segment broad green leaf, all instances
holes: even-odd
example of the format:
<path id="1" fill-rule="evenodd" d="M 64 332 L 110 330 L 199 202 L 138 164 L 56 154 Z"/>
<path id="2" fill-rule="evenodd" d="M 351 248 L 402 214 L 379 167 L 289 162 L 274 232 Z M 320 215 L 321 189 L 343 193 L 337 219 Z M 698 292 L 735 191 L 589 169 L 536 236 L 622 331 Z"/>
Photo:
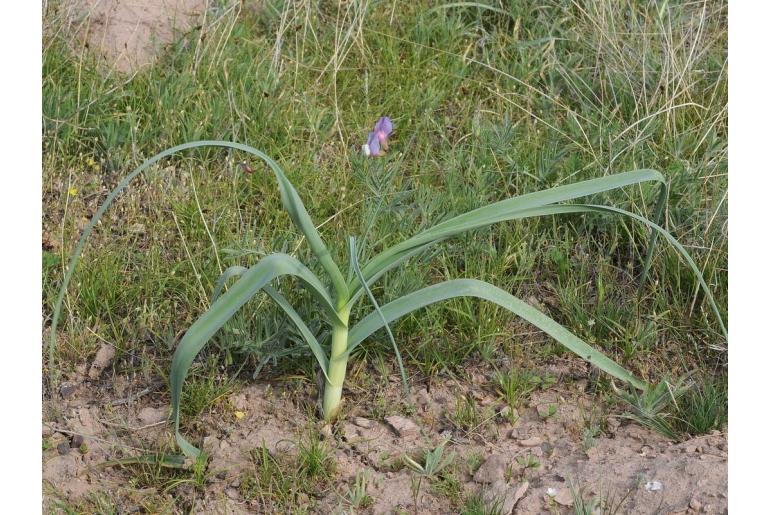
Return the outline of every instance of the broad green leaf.
<path id="1" fill-rule="evenodd" d="M 282 201 L 292 220 L 303 233 L 311 249 L 329 275 L 337 293 L 338 299 L 342 305 L 348 300 L 347 285 L 343 276 L 330 254 L 310 218 L 298 194 L 276 162 L 259 150 L 244 144 L 215 140 L 206 140 L 187 143 L 172 147 L 148 159 L 121 181 L 109 194 L 92 218 L 74 249 L 64 276 L 61 287 L 54 306 L 49 347 L 49 366 L 56 381 L 55 353 L 56 333 L 64 297 L 83 250 L 86 241 L 96 225 L 117 196 L 130 184 L 133 179 L 165 157 L 190 149 L 204 147 L 224 147 L 244 151 L 261 159 L 271 168 L 278 182 Z"/>
<path id="2" fill-rule="evenodd" d="M 314 284 L 307 282 L 302 283 L 313 295 L 319 302 L 320 306 L 329 319 L 331 323 L 342 323 L 336 310 L 334 309 L 332 300 L 325 288 L 318 288 L 320 281 Z M 248 270 L 246 267 L 235 265 L 226 269 L 218 279 L 212 291 L 211 303 L 215 302 L 221 293 L 227 281 L 235 277 L 239 277 Z"/>
<path id="3" fill-rule="evenodd" d="M 303 337 L 317 360 L 324 375 L 328 378 L 328 359 L 322 347 L 312 332 L 307 326 L 304 321 L 282 294 L 269 285 L 265 285 L 262 289 L 285 312 Z M 211 302 L 214 303 L 218 298 L 224 286 L 228 280 L 234 277 L 238 277 L 249 270 L 245 267 L 236 265 L 226 269 L 217 281 L 213 290 Z M 334 319 L 339 321 L 338 316 L 334 311 Z"/>
<path id="4" fill-rule="evenodd" d="M 270 286 L 264 286 L 263 291 L 271 297 L 284 311 L 292 321 L 300 332 L 318 362 L 322 372 L 328 381 L 329 378 L 328 373 L 328 358 L 326 354 L 315 336 L 310 330 L 300 316 L 282 294 Z"/>
<path id="5" fill-rule="evenodd" d="M 491 284 L 482 281 L 470 279 L 457 279 L 430 286 L 399 298 L 381 307 L 381 312 L 388 323 L 419 309 L 437 302 L 457 297 L 475 297 L 490 301 L 508 310 L 539 328 L 567 348 L 588 362 L 609 374 L 640 389 L 646 389 L 647 384 L 598 350 L 588 344 L 561 325 L 540 311 L 516 297 Z M 348 354 L 354 350 L 362 341 L 384 325 L 378 313 L 370 313 L 351 329 L 349 336 Z"/>
<path id="6" fill-rule="evenodd" d="M 249 269 L 243 266 L 234 265 L 227 268 L 220 276 L 217 280 L 212 291 L 210 302 L 213 303 L 217 300 L 224 288 L 224 287 L 229 280 L 235 277 L 239 277 Z"/>
<path id="7" fill-rule="evenodd" d="M 239 309 L 272 280 L 283 275 L 294 275 L 322 291 L 323 286 L 315 275 L 294 257 L 284 254 L 273 254 L 264 258 L 243 273 L 239 280 L 225 293 L 218 297 L 208 310 L 188 329 L 178 346 L 173 356 L 170 375 L 172 413 L 177 441 L 183 452 L 189 457 L 197 457 L 201 452 L 181 436 L 179 432 L 180 409 L 179 409 L 182 387 L 188 371 L 195 358 L 209 340 L 235 313 Z M 328 363 L 325 356 L 322 352 L 317 358 L 325 360 L 320 363 L 323 370 L 328 370 Z"/>
<path id="8" fill-rule="evenodd" d="M 420 254 L 424 252 L 434 245 L 439 243 L 444 240 L 436 240 L 428 243 L 400 253 L 393 256 L 383 262 L 379 270 L 371 275 L 365 282 L 369 287 L 373 284 L 383 275 L 390 270 L 398 266 L 405 261 L 412 257 Z M 359 286 L 364 282 L 362 278 L 363 272 L 360 276 L 356 275 L 359 287 L 355 290 L 351 290 L 351 295 L 347 307 L 350 309 L 366 291 Z"/>
<path id="9" fill-rule="evenodd" d="M 384 251 L 370 260 L 362 270 L 367 282 L 399 263 L 404 254 L 424 246 L 425 248 L 442 240 L 468 231 L 488 226 L 495 223 L 516 219 L 521 211 L 575 199 L 645 182 L 654 181 L 660 183 L 662 188 L 666 187 L 664 177 L 656 170 L 637 170 L 579 182 L 552 188 L 507 199 L 476 209 L 440 223 Z M 357 278 L 352 281 L 350 288 L 351 297 L 356 296 L 360 287 L 360 282 Z"/>
<path id="10" fill-rule="evenodd" d="M 562 204 L 564 205 L 550 206 L 534 210 L 527 216 L 542 216 L 554 214 L 579 213 L 593 213 L 598 212 L 603 213 L 620 214 L 634 219 L 649 227 L 654 234 L 663 236 L 674 248 L 690 267 L 704 292 L 725 338 L 728 339 L 728 333 L 713 295 L 695 261 L 677 239 L 667 231 L 655 223 L 640 215 L 615 207 L 602 205 L 580 204 Z"/>
<path id="11" fill-rule="evenodd" d="M 364 280 L 357 258 L 356 243 L 355 237 L 349 237 L 349 251 L 351 267 L 359 279 L 372 304 L 383 323 L 393 347 L 398 363 L 402 381 L 405 392 L 410 396 L 408 382 L 400 351 L 387 321 L 384 316 L 376 299 Z"/>

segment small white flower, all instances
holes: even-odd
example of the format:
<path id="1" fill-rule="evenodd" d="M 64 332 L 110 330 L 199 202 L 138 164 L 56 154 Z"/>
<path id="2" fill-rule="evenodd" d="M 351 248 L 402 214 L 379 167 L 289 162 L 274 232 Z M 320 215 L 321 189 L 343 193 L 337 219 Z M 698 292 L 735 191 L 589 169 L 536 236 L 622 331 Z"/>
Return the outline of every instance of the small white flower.
<path id="1" fill-rule="evenodd" d="M 656 480 L 654 481 L 650 481 L 645 484 L 645 487 L 646 491 L 657 491 L 661 490 L 663 486 L 661 482 Z"/>
<path id="2" fill-rule="evenodd" d="M 550 497 L 555 497 L 557 493 L 557 491 L 555 488 L 551 487 L 549 487 L 548 489 L 547 487 L 546 494 Z"/>
<path id="3" fill-rule="evenodd" d="M 371 155 L 371 151 L 369 145 L 367 144 L 363 144 L 362 147 L 363 154 L 368 157 Z"/>

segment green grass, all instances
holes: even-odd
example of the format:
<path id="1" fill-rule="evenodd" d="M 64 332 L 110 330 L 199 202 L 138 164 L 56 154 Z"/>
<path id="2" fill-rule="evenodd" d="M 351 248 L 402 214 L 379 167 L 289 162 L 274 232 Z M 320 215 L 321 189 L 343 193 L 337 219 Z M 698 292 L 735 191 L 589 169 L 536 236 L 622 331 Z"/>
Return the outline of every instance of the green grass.
<path id="1" fill-rule="evenodd" d="M 212 364 L 203 376 L 195 376 L 189 381 L 188 386 L 183 395 L 183 406 L 182 410 L 185 415 L 189 417 L 195 417 L 207 410 L 211 408 L 217 403 L 235 391 L 238 386 L 226 377 L 224 378 L 215 373 L 217 369 Z"/>
<path id="2" fill-rule="evenodd" d="M 259 448 L 251 451 L 251 468 L 242 475 L 239 490 L 245 500 L 254 502 L 264 510 L 289 510 L 303 512 L 307 511 L 308 492 L 312 489 L 305 481 L 298 481 L 295 469 L 274 457 L 264 448 Z"/>
<path id="3" fill-rule="evenodd" d="M 707 434 L 714 430 L 720 431 L 724 430 L 727 423 L 728 393 L 726 380 L 722 379 L 705 378 L 702 382 L 698 382 L 679 399 L 676 408 L 674 425 L 682 434 L 697 435 Z"/>
<path id="4" fill-rule="evenodd" d="M 445 499 L 450 503 L 452 507 L 457 507 L 461 502 L 463 494 L 463 485 L 457 474 L 456 466 L 451 465 L 437 475 L 431 484 L 432 489 L 440 499 Z"/>
<path id="5" fill-rule="evenodd" d="M 475 494 L 468 497 L 461 508 L 460 513 L 462 515 L 502 515 L 502 501 L 487 503 L 481 494 Z"/>
<path id="6" fill-rule="evenodd" d="M 556 380 L 548 376 L 542 377 L 532 372 L 515 368 L 512 368 L 506 371 L 497 371 L 494 377 L 494 381 L 498 394 L 504 398 L 510 408 L 511 423 L 515 423 L 517 410 L 521 408 L 523 403 L 527 401 L 531 393 L 540 388 L 546 388 Z"/>
<path id="7" fill-rule="evenodd" d="M 326 444 L 320 441 L 320 437 L 318 433 L 311 430 L 305 439 L 299 441 L 297 445 L 298 455 L 297 462 L 299 474 L 306 479 L 311 480 L 327 479 L 333 476 L 335 471 L 336 465 L 333 454 Z"/>
<path id="8" fill-rule="evenodd" d="M 724 430 L 727 423 L 728 396 L 727 383 L 724 378 L 703 377 L 694 379 L 661 384 L 651 391 L 643 395 L 633 394 L 624 394 L 623 397 L 631 411 L 625 416 L 657 431 L 674 440 L 684 440 L 691 436 L 701 435 Z"/>
<path id="9" fill-rule="evenodd" d="M 278 511 L 288 511 L 294 513 L 305 513 L 312 509 L 315 497 L 322 495 L 335 475 L 336 465 L 332 452 L 318 437 L 318 433 L 312 430 L 297 441 L 296 452 L 290 455 L 283 453 L 271 454 L 264 446 L 250 451 L 250 467 L 241 475 L 239 489 L 243 498 L 261 511 L 269 512 Z M 364 484 L 363 491 L 353 496 L 350 500 L 363 504 L 368 503 Z"/>
<path id="10" fill-rule="evenodd" d="M 329 242 L 345 242 L 348 232 L 365 235 L 364 258 L 442 219 L 512 195 L 640 167 L 660 169 L 672 182 L 666 224 L 699 263 L 723 313 L 727 305 L 727 131 L 726 4 L 670 2 L 662 12 L 653 3 L 625 0 L 618 3 L 494 2 L 503 11 L 462 7 L 431 10 L 432 1 L 405 2 L 393 15 L 381 4 L 357 0 L 338 7 L 335 3 L 269 2 L 258 12 L 234 9 L 211 28 L 200 44 L 195 31 L 153 66 L 131 78 L 104 74 L 82 48 L 73 46 L 55 2 L 47 4 L 43 59 L 44 315 L 49 319 L 64 265 L 81 228 L 116 182 L 144 159 L 169 146 L 201 138 L 247 142 L 279 160 Z M 157 371 L 168 370 L 174 338 L 201 314 L 220 271 L 231 265 L 249 265 L 274 250 L 308 257 L 271 181 L 261 172 L 244 174 L 233 155 L 204 151 L 169 161 L 134 184 L 106 215 L 89 244 L 64 304 L 62 368 L 71 368 L 88 359 L 100 344 L 93 331 L 124 353 L 150 356 Z M 718 378 L 726 377 L 726 344 L 690 271 L 667 249 L 655 255 L 650 279 L 638 300 L 635 292 L 648 231 L 613 217 L 568 215 L 548 219 L 510 222 L 442 245 L 437 258 L 413 257 L 404 273 L 386 275 L 372 290 L 381 304 L 419 287 L 452 277 L 479 277 L 525 299 L 533 295 L 555 319 L 647 381 L 699 368 Z M 456 374 L 479 357 L 493 362 L 517 351 L 526 328 L 503 310 L 476 300 L 457 299 L 403 319 L 392 327 L 409 369 L 429 377 Z M 230 365 L 227 372 L 265 370 L 286 360 L 306 360 L 307 352 L 274 307 L 258 297 L 218 334 L 209 360 L 201 360 L 201 378 L 218 372 L 216 363 Z M 387 158 L 365 161 L 357 149 L 379 115 L 391 115 L 396 128 Z M 654 211 L 641 190 L 629 189 L 615 204 L 649 216 Z M 367 343 L 370 352 L 392 355 L 385 336 Z M 310 314 L 308 297 L 297 291 L 288 299 L 304 314 Z M 716 420 L 709 403 L 692 400 L 693 412 Z M 547 346 L 526 346 L 535 357 L 549 351 Z M 714 425 L 685 416 L 692 428 Z M 330 248 L 336 260 L 344 257 L 345 247 Z M 723 407 L 720 395 L 703 394 Z"/>
<path id="11" fill-rule="evenodd" d="M 456 396 L 454 409 L 446 414 L 448 420 L 455 428 L 467 436 L 484 433 L 487 427 L 492 421 L 494 417 L 494 411 L 490 408 L 483 408 L 477 404 L 473 397 L 469 394 Z"/>

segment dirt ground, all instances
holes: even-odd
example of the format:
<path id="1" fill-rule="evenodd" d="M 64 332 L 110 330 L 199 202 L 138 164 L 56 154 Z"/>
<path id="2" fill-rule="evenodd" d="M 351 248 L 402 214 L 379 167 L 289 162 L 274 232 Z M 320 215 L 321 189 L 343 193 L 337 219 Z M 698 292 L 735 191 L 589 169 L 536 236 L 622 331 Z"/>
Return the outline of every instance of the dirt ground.
<path id="1" fill-rule="evenodd" d="M 491 371 L 475 371 L 471 384 L 452 381 L 414 386 L 416 409 L 409 416 L 397 408 L 402 391 L 395 375 L 375 401 L 363 392 L 346 392 L 348 405 L 343 419 L 325 429 L 312 412 L 315 387 L 294 382 L 254 381 L 218 402 L 210 412 L 199 417 L 191 434 L 210 455 L 205 485 L 198 492 L 180 487 L 166 491 L 159 486 L 139 484 L 136 467 L 99 466 L 106 461 L 172 446 L 172 429 L 165 421 L 168 414 L 168 391 L 163 381 L 130 380 L 123 376 L 112 377 L 103 352 L 89 367 L 84 366 L 66 382 L 57 398 L 44 403 L 43 439 L 50 443 L 44 452 L 43 471 L 46 513 L 57 506 L 56 499 L 73 504 L 101 492 L 117 502 L 121 512 L 143 512 L 143 500 L 150 496 L 168 497 L 172 511 L 203 513 L 262 513 L 256 501 L 243 499 L 241 481 L 252 463 L 249 452 L 263 446 L 274 456 L 294 454 L 300 438 L 311 430 L 326 437 L 322 443 L 333 452 L 337 470 L 329 485 L 300 503 L 312 513 L 351 512 L 343 497 L 361 472 L 367 471 L 372 502 L 362 513 L 415 513 L 411 485 L 412 473 L 403 466 L 403 454 L 415 457 L 449 437 L 444 453 L 454 455 L 452 463 L 463 497 L 479 492 L 489 503 L 504 507 L 503 514 L 573 513 L 571 487 L 581 492 L 582 499 L 610 498 L 617 513 L 642 514 L 727 513 L 727 435 L 718 432 L 676 444 L 615 414 L 621 411 L 594 404 L 595 396 L 582 391 L 587 383 L 582 371 L 545 389 L 534 392 L 513 425 L 505 415 L 506 405 L 490 387 Z M 458 513 L 462 504 L 426 481 L 419 493 L 417 513 Z M 458 398 L 473 398 L 483 416 L 477 428 L 461 429 L 454 422 Z M 603 421 L 602 430 L 587 443 L 584 429 L 591 416 Z M 87 453 L 71 447 L 82 444 L 76 435 L 82 435 Z"/>
<path id="2" fill-rule="evenodd" d="M 104 60 L 108 67 L 113 68 L 121 72 L 131 72 L 141 67 L 151 64 L 160 52 L 200 21 L 208 2 L 204 0 L 69 0 L 67 10 L 76 33 L 88 43 L 88 47 Z"/>

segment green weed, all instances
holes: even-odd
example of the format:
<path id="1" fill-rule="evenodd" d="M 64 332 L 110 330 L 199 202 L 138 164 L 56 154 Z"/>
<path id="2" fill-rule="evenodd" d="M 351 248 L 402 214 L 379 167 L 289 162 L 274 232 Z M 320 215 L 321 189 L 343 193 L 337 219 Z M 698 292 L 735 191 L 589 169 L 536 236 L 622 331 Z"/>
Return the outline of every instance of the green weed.
<path id="1" fill-rule="evenodd" d="M 487 503 L 481 494 L 474 494 L 467 498 L 460 511 L 460 515 L 502 515 L 502 503 L 499 501 L 491 503 Z"/>
<path id="2" fill-rule="evenodd" d="M 504 398 L 510 408 L 510 414 L 511 422 L 514 423 L 519 409 L 528 399 L 531 393 L 537 389 L 542 388 L 546 388 L 555 382 L 555 378 L 549 375 L 543 376 L 538 375 L 529 371 L 512 368 L 504 372 L 500 371 L 495 372 L 494 380 L 498 393 Z"/>
<path id="3" fill-rule="evenodd" d="M 344 498 L 347 503 L 354 509 L 365 509 L 373 504 L 374 500 L 367 492 L 370 478 L 367 470 L 357 472 L 353 485 L 348 490 Z"/>
<path id="4" fill-rule="evenodd" d="M 707 378 L 702 382 L 697 383 L 683 394 L 678 400 L 674 417 L 675 419 L 674 425 L 680 432 L 692 435 L 708 434 L 712 430 L 722 430 L 727 422 L 728 397 L 726 381 L 720 379 L 716 380 Z"/>
<path id="5" fill-rule="evenodd" d="M 332 452 L 326 444 L 320 440 L 319 434 L 315 431 L 310 430 L 306 438 L 301 439 L 297 445 L 297 449 L 298 453 L 297 462 L 299 474 L 310 480 L 316 480 L 333 476 L 336 467 L 336 463 Z"/>

